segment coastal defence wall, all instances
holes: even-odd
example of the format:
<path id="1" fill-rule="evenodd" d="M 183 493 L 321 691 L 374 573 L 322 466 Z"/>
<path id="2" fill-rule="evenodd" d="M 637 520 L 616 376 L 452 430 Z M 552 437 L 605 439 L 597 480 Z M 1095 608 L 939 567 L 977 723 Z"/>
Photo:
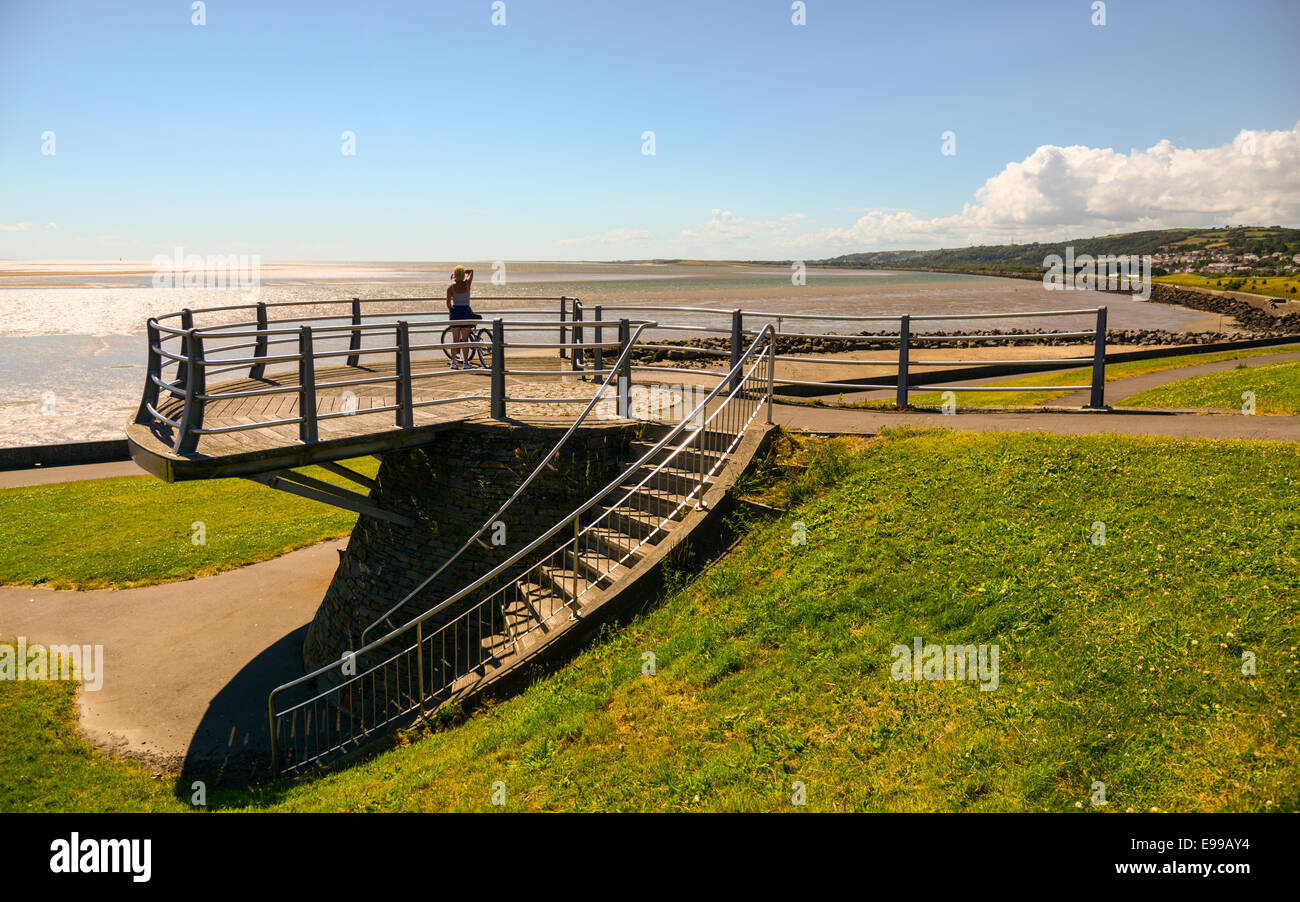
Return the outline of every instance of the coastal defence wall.
<path id="1" fill-rule="evenodd" d="M 361 515 L 352 532 L 338 568 L 308 630 L 302 653 L 308 671 L 338 659 L 345 651 L 357 649 L 361 633 L 441 566 L 501 506 L 560 438 L 567 427 L 471 420 L 440 435 L 433 445 L 383 454 L 371 499 L 379 506 L 417 520 L 412 528 Z M 395 626 L 405 623 L 509 557 L 617 476 L 626 465 L 629 443 L 639 437 L 645 426 L 623 420 L 580 428 L 557 457 L 501 519 L 502 527 L 494 527 L 475 543 L 393 619 Z M 381 636 L 383 629 L 372 631 L 369 640 Z"/>

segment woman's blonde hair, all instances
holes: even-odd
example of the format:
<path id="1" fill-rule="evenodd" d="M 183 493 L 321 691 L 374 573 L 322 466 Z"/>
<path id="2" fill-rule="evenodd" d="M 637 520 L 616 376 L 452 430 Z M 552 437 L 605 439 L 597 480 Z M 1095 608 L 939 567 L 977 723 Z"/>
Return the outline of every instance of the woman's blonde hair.
<path id="1" fill-rule="evenodd" d="M 466 267 L 458 265 L 454 269 L 452 274 L 455 281 L 459 282 L 464 280 L 466 273 Z"/>

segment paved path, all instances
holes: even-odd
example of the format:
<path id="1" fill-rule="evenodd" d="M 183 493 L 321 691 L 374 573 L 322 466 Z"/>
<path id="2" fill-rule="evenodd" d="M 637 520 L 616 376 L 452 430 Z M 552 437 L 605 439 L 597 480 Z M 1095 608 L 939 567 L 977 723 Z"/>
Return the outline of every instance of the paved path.
<path id="1" fill-rule="evenodd" d="M 1300 352 L 1287 353 L 1235 358 L 1211 363 L 1182 367 L 1109 381 L 1106 386 L 1106 402 L 1113 405 L 1118 402 L 1150 389 L 1174 382 L 1206 374 L 1233 370 L 1240 366 L 1251 368 L 1284 362 L 1300 360 Z M 1078 408 L 1090 402 L 1089 391 L 1074 391 L 1050 402 L 1051 407 Z"/>
<path id="2" fill-rule="evenodd" d="M 134 462 L 130 461 L 115 462 L 0 471 L 0 488 L 6 488 L 109 478 L 146 475 Z"/>
<path id="3" fill-rule="evenodd" d="M 1111 412 L 1031 410 L 993 413 L 971 408 L 952 414 L 804 407 L 778 404 L 774 407 L 773 420 L 789 429 L 819 433 L 878 434 L 882 429 L 907 425 L 977 431 L 1026 432 L 1040 431 L 1071 435 L 1098 434 L 1152 435 L 1186 438 L 1225 438 L 1282 441 L 1300 441 L 1300 416 L 1233 416 L 1185 413 L 1116 410 Z"/>
<path id="4" fill-rule="evenodd" d="M 59 591 L 36 587 L 0 587 L 0 629 L 6 642 L 24 635 L 30 643 L 103 645 L 103 688 L 79 693 L 82 730 L 97 747 L 116 753 L 128 753 L 166 771 L 211 774 L 227 767 L 246 769 L 248 752 L 265 757 L 267 748 L 266 697 L 271 688 L 302 672 L 301 648 L 306 626 L 318 607 L 338 563 L 339 540 L 293 552 L 276 559 L 209 577 L 129 590 Z"/>
<path id="5" fill-rule="evenodd" d="M 243 775 L 256 755 L 266 750 L 265 701 L 270 688 L 301 672 L 301 645 L 306 626 L 320 602 L 337 565 L 339 542 L 328 542 L 239 570 L 199 579 L 137 589 L 72 592 L 26 587 L 0 587 L 0 632 L 5 641 L 23 635 L 31 642 L 101 644 L 105 653 L 103 689 L 80 692 L 82 729 L 98 747 L 146 759 L 168 771 L 182 770 L 196 776 L 227 770 Z M 1231 416 L 1120 410 L 1109 412 L 1033 410 L 989 414 L 973 408 L 951 415 L 777 405 L 773 419 L 789 428 L 814 432 L 873 434 L 887 427 L 910 425 L 989 431 L 1045 431 L 1063 434 L 1105 433 L 1300 441 L 1300 417 Z M 1234 368 L 1236 360 L 1118 380 L 1114 398 L 1203 372 Z M 62 470 L 77 479 L 120 474 L 123 463 L 1 474 L 12 484 L 35 484 Z M 1250 366 L 1300 357 L 1300 353 L 1245 359 Z"/>

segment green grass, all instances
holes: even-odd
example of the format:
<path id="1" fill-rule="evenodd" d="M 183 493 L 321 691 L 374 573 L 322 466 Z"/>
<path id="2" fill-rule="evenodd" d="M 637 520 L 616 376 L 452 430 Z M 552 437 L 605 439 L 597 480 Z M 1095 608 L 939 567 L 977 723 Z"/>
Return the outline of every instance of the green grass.
<path id="1" fill-rule="evenodd" d="M 239 567 L 350 532 L 356 514 L 239 479 L 207 480 L 169 484 L 148 476 L 142 476 L 0 489 L 0 505 L 6 513 L 0 520 L 0 584 L 49 586 L 64 589 L 123 588 L 185 579 Z M 373 476 L 378 464 L 373 457 L 350 462 L 358 472 Z M 345 481 L 319 468 L 308 468 L 303 472 L 338 484 Z M 205 544 L 195 544 L 195 522 L 204 524 Z"/>
<path id="2" fill-rule="evenodd" d="M 1153 281 L 1202 289 L 1222 291 L 1236 291 L 1273 297 L 1288 300 L 1300 300 L 1300 273 L 1282 276 L 1251 276 L 1221 275 L 1205 276 L 1187 273 L 1153 277 Z"/>
<path id="3" fill-rule="evenodd" d="M 756 496 L 791 509 L 775 520 L 750 523 L 736 552 L 517 696 L 430 735 L 411 733 L 399 747 L 311 782 L 271 784 L 252 792 L 208 792 L 212 808 L 312 811 L 431 810 L 488 811 L 492 782 L 505 783 L 509 810 L 789 811 L 793 781 L 807 785 L 807 810 L 1094 810 L 1089 802 L 1094 780 L 1107 783 L 1107 810 L 1298 810 L 1300 801 L 1300 743 L 1295 724 L 1299 614 L 1300 444 L 900 431 L 868 443 L 842 438 L 797 449 L 790 476 L 760 475 L 746 482 Z M 30 684 L 0 684 L 0 810 L 184 809 L 189 787 L 149 779 L 138 767 L 100 762 L 71 738 L 71 695 Z M 935 643 L 998 644 L 1001 686 L 989 693 L 968 682 L 892 681 L 890 647 L 918 636 Z M 1258 674 L 1242 675 L 1244 651 L 1257 655 Z M 1106 524 L 1106 544 L 1090 542 L 1095 520 Z M 791 544 L 795 521 L 805 524 L 807 545 Z M 644 652 L 657 656 L 657 674 L 642 674 Z"/>
<path id="4" fill-rule="evenodd" d="M 1105 376 L 1107 382 L 1134 376 L 1207 363 L 1281 353 L 1300 350 L 1300 344 L 1275 347 L 1180 355 L 1123 362 L 1107 365 Z M 958 407 L 991 407 L 1040 405 L 1055 400 L 1065 395 L 1065 390 L 1039 392 L 955 392 Z M 1091 383 L 1091 367 L 1026 376 L 997 383 L 1010 386 L 1021 385 L 1087 385 Z M 912 396 L 911 403 L 918 407 L 939 407 L 942 403 L 942 392 L 930 392 Z M 874 401 L 861 406 L 884 408 L 892 406 L 892 402 Z M 916 379 L 923 379 L 925 374 L 917 374 Z"/>
<path id="5" fill-rule="evenodd" d="M 1255 394 L 1255 413 L 1262 415 L 1300 415 L 1300 362 L 1286 362 L 1269 365 L 1205 374 L 1154 388 L 1117 402 L 1117 406 L 1150 408 L 1205 408 L 1241 411 L 1245 402 L 1243 394 L 1249 391 Z"/>

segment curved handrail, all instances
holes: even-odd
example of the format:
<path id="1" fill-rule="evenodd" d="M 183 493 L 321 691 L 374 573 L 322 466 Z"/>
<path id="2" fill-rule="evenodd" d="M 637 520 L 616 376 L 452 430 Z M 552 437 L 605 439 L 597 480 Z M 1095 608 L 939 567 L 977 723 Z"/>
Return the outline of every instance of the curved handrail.
<path id="1" fill-rule="evenodd" d="M 581 505 L 511 556 L 441 602 L 403 624 L 355 651 L 350 656 L 358 659 L 380 647 L 384 643 L 401 635 L 465 597 L 533 552 L 601 500 L 687 428 L 689 424 L 701 418 L 709 402 L 715 399 L 743 368 L 766 336 L 776 337 L 775 323 L 767 323 L 740 359 L 699 404 L 650 449 L 603 488 L 595 493 Z M 269 700 L 271 706 L 278 693 L 315 679 L 339 667 L 344 661 L 334 661 L 278 687 L 272 691 Z"/>
<path id="2" fill-rule="evenodd" d="M 575 579 L 573 594 L 554 593 L 548 614 L 535 609 L 536 623 L 517 633 L 503 617 L 502 631 L 490 625 L 488 633 L 501 635 L 503 643 L 484 647 L 484 658 L 451 659 L 452 651 L 477 632 L 482 640 L 482 616 L 511 588 L 528 592 L 521 583 L 531 572 L 545 573 L 572 553 L 575 569 L 582 554 L 580 538 L 626 502 L 630 496 L 662 470 L 693 441 L 699 439 L 700 470 L 688 478 L 697 487 L 684 494 L 674 510 L 652 527 L 650 535 L 657 533 L 698 495 L 701 503 L 705 485 L 722 467 L 766 402 L 770 423 L 776 329 L 769 324 L 758 335 L 727 375 L 691 413 L 625 471 L 528 546 L 430 610 L 355 652 L 347 652 L 343 658 L 272 690 L 267 702 L 273 770 L 280 771 L 279 728 L 286 720 L 294 756 L 288 768 L 296 769 L 348 751 L 436 698 L 449 698 L 507 645 L 518 648 L 519 639 L 551 621 L 559 610 L 573 610 L 579 597 L 624 566 L 630 553 L 604 567 L 580 592 Z M 571 550 L 566 540 L 547 556 L 507 578 L 499 588 L 426 633 L 423 622 L 476 590 L 531 554 L 571 523 L 574 529 Z M 624 489 L 629 476 L 689 429 L 689 435 L 631 490 L 580 533 L 578 527 L 582 513 Z M 276 710 L 277 695 L 316 679 L 337 668 L 340 681 Z M 704 457 L 707 436 L 731 437 L 712 466 L 705 471 Z M 354 665 L 359 657 L 372 654 L 378 659 L 358 673 Z M 729 395 L 709 414 L 706 407 L 730 384 Z M 414 644 L 385 645 L 414 630 Z M 721 431 L 708 432 L 709 423 L 721 423 Z M 765 365 L 766 376 L 754 376 Z"/>
<path id="3" fill-rule="evenodd" d="M 422 591 L 486 532 L 519 497 L 554 458 L 595 408 L 620 372 L 632 352 L 637 339 L 645 329 L 655 327 L 655 323 L 646 322 L 639 325 L 611 369 L 609 375 L 582 412 L 555 445 L 515 491 L 452 556 L 413 590 L 362 631 L 360 638 L 362 645 L 371 631 L 381 623 L 388 622 L 389 628 L 393 627 L 390 617 Z"/>

